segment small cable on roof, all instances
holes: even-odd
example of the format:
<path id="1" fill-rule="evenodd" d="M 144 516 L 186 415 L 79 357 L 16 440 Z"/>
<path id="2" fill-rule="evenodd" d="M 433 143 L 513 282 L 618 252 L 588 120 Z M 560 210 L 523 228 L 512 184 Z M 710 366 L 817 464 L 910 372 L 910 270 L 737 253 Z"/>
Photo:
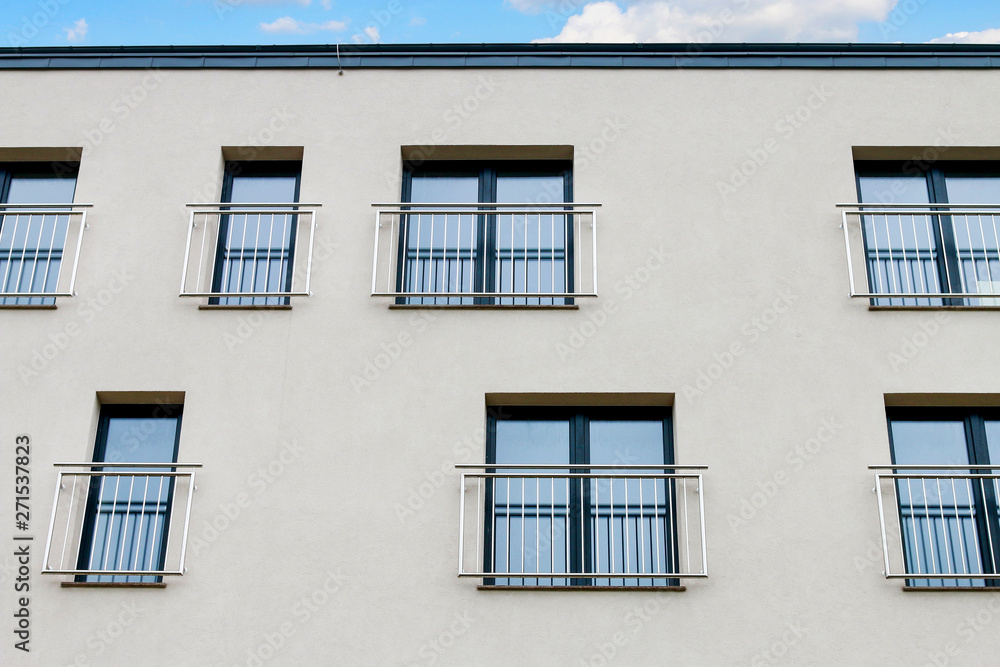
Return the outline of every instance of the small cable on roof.
<path id="1" fill-rule="evenodd" d="M 339 67 L 338 75 L 342 76 L 344 73 L 342 67 L 339 48 L 339 43 L 336 44 L 336 49 L 338 61 L 338 69 Z"/>

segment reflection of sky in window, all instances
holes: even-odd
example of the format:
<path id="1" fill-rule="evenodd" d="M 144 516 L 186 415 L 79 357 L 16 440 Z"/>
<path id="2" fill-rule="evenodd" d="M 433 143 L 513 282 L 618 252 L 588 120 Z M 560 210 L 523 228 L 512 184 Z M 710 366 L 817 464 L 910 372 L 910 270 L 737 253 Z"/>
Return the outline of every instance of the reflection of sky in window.
<path id="1" fill-rule="evenodd" d="M 174 451 L 178 421 L 173 418 L 127 418 L 118 417 L 109 419 L 106 440 L 104 461 L 111 462 L 159 463 L 174 461 Z"/>
<path id="2" fill-rule="evenodd" d="M 886 204 L 903 203 L 930 203 L 926 180 L 925 176 L 860 176 L 861 202 Z"/>
<path id="3" fill-rule="evenodd" d="M 234 176 L 232 183 L 230 201 L 234 202 L 255 203 L 273 203 L 292 202 L 296 201 L 295 192 L 296 177 L 292 176 Z"/>
<path id="4" fill-rule="evenodd" d="M 969 463 L 968 452 L 963 421 L 906 421 L 892 420 L 893 445 L 896 463 L 902 465 L 926 464 L 931 465 L 949 465 Z"/>
<path id="5" fill-rule="evenodd" d="M 76 178 L 60 178 L 36 176 L 15 176 L 11 178 L 6 204 L 73 203 L 76 182 Z"/>
<path id="6" fill-rule="evenodd" d="M 496 440 L 496 463 L 528 464 L 532 463 L 547 464 L 569 463 L 569 425 L 567 421 L 500 420 L 496 422 L 497 433 Z"/>
<path id="7" fill-rule="evenodd" d="M 590 442 L 590 462 L 597 464 L 664 464 L 663 425 L 661 421 L 596 421 L 591 421 Z"/>

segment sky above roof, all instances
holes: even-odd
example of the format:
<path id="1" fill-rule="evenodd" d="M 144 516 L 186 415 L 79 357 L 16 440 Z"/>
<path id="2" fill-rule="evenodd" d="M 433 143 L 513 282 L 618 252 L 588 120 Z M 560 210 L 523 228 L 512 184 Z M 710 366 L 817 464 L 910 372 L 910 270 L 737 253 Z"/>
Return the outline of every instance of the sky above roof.
<path id="1" fill-rule="evenodd" d="M 2 0 L 0 7 L 0 46 L 64 46 L 387 43 L 657 42 L 815 42 L 1000 43 L 1000 2 L 993 0 L 383 0 Z"/>

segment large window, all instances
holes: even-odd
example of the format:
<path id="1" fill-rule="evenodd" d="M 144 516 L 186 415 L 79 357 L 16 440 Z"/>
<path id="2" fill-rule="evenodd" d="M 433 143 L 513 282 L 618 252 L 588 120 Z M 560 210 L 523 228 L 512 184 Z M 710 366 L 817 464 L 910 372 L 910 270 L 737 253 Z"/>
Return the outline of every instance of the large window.
<path id="1" fill-rule="evenodd" d="M 223 210 L 234 212 L 221 215 L 212 291 L 229 293 L 272 292 L 286 292 L 291 290 L 297 215 L 279 212 L 296 210 L 291 205 L 261 212 L 259 207 L 234 205 Z M 226 163 L 222 199 L 223 203 L 242 204 L 274 204 L 298 202 L 301 166 L 297 161 L 232 161 Z M 288 296 L 232 296 L 228 297 L 211 297 L 209 303 L 216 305 L 288 305 Z M 240 214 L 241 209 L 255 211 Z"/>
<path id="2" fill-rule="evenodd" d="M 685 494 L 667 466 L 673 462 L 669 408 L 516 408 L 491 409 L 487 454 L 488 476 L 485 497 L 483 556 L 485 572 L 535 575 L 485 578 L 485 584 L 540 586 L 592 585 L 611 586 L 663 586 L 677 583 L 670 575 L 682 569 L 675 536 L 678 517 L 682 512 L 677 500 Z M 537 574 L 590 574 L 594 576 L 537 576 Z"/>
<path id="3" fill-rule="evenodd" d="M 997 563 L 1000 556 L 1000 523 L 998 519 L 998 491 L 996 469 L 962 467 L 1000 464 L 1000 410 L 923 409 L 895 409 L 888 412 L 893 465 L 912 466 L 896 470 L 895 486 L 899 515 L 899 531 L 907 574 L 963 575 L 954 579 L 944 576 L 910 579 L 913 586 L 960 587 L 997 585 L 998 581 L 988 578 L 969 578 L 973 575 L 998 574 Z"/>
<path id="4" fill-rule="evenodd" d="M 862 226 L 866 256 L 869 291 L 874 294 L 907 294 L 915 296 L 874 298 L 875 305 L 913 306 L 954 305 L 1000 306 L 1000 164 L 993 162 L 941 162 L 923 169 L 913 163 L 859 162 L 857 166 L 857 184 L 860 203 L 887 205 L 879 208 L 863 207 Z M 947 294 L 972 295 L 996 293 L 997 298 L 947 298 Z"/>
<path id="5" fill-rule="evenodd" d="M 397 292 L 537 294 L 573 292 L 572 217 L 537 205 L 572 202 L 571 163 L 559 161 L 507 162 L 443 161 L 404 166 L 402 202 L 426 204 L 471 204 L 466 209 L 452 207 L 435 212 L 408 214 L 400 228 Z M 501 304 L 506 305 L 566 305 L 572 298 L 536 296 L 415 296 L 398 298 L 400 303 L 443 305 Z M 489 207 L 493 204 L 526 204 L 525 212 L 504 214 L 502 207 Z M 473 213 L 488 210 L 495 213 Z"/>
<path id="6" fill-rule="evenodd" d="M 73 203 L 76 184 L 77 165 L 64 163 L 38 163 L 22 163 L 0 163 L 0 206 L 0 217 L 0 292 L 10 293 L 23 292 L 35 293 L 56 291 L 69 227 L 69 215 L 57 215 L 58 208 L 25 208 L 20 205 Z M 50 305 L 55 303 L 55 297 L 0 297 L 0 305 Z"/>
<path id="7" fill-rule="evenodd" d="M 172 464 L 177 461 L 182 405 L 106 405 L 102 408 L 93 459 L 95 474 L 91 474 L 80 541 L 77 570 L 100 571 L 159 571 L 164 569 L 175 483 Z M 158 582 L 160 578 L 154 575 L 78 575 L 76 580 L 91 582 Z M 146 464 L 125 467 L 120 464 Z"/>

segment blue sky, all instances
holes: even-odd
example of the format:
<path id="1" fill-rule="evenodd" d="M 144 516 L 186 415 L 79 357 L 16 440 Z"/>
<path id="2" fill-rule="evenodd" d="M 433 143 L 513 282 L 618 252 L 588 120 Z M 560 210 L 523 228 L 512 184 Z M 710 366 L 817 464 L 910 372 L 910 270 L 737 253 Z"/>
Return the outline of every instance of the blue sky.
<path id="1" fill-rule="evenodd" d="M 995 0 L 465 0 L 460 2 L 440 0 L 2 0 L 0 7 L 0 46 L 251 44 L 336 43 L 557 42 L 742 42 L 746 41 L 805 42 L 931 42 L 1000 43 L 1000 3 Z"/>

